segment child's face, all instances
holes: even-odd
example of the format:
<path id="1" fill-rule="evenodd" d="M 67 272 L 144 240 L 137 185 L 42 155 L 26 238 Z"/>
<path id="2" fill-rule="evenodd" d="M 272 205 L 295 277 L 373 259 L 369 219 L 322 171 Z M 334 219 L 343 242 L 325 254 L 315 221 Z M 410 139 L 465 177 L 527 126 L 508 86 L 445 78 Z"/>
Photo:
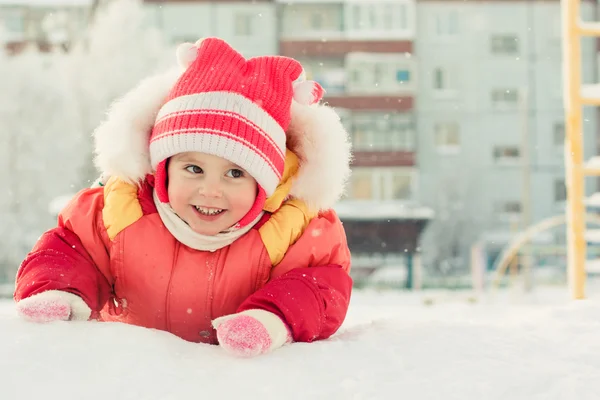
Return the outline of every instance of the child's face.
<path id="1" fill-rule="evenodd" d="M 187 152 L 174 155 L 168 163 L 168 193 L 170 204 L 177 215 L 187 223 L 195 232 L 205 235 L 215 235 L 229 228 L 238 222 L 249 212 L 255 201 L 257 193 L 257 183 L 245 170 L 223 158 L 217 156 L 196 152 Z"/>

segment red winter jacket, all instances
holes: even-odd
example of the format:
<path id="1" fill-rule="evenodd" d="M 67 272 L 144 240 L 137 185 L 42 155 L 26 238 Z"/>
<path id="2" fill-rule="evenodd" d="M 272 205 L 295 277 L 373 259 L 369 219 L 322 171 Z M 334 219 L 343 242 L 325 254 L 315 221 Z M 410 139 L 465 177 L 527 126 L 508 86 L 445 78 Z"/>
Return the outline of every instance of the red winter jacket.
<path id="1" fill-rule="evenodd" d="M 341 223 L 333 211 L 324 212 L 312 219 L 302 234 L 287 250 L 282 260 L 273 267 L 258 225 L 231 245 L 214 252 L 194 250 L 178 242 L 164 226 L 152 202 L 152 188 L 146 184 L 139 192 L 123 193 L 123 187 L 87 189 L 81 191 L 60 215 L 58 226 L 44 234 L 19 268 L 14 297 L 17 301 L 47 290 L 63 290 L 80 296 L 92 310 L 92 317 L 105 321 L 117 321 L 170 332 L 188 341 L 214 343 L 218 342 L 210 322 L 217 317 L 250 309 L 262 309 L 277 314 L 290 326 L 295 341 L 308 342 L 329 337 L 339 328 L 345 318 L 350 298 L 352 283 L 348 273 L 350 266 L 350 255 Z M 132 209 L 142 210 L 139 216 L 131 219 Z M 111 240 L 111 233 L 118 232 Z"/>

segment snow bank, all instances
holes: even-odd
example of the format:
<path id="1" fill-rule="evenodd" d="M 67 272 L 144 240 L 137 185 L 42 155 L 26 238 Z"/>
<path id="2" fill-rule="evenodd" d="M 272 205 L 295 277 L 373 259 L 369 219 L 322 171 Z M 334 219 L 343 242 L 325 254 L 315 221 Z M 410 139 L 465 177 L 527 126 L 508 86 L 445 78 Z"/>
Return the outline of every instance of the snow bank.
<path id="1" fill-rule="evenodd" d="M 434 217 L 434 211 L 429 208 L 408 202 L 398 201 L 343 200 L 337 203 L 335 207 L 335 211 L 341 219 L 352 219 L 356 220 L 367 219 L 367 220 L 376 219 L 382 220 L 389 219 L 430 219 Z"/>
<path id="2" fill-rule="evenodd" d="M 58 323 L 39 325 L 24 322 L 15 317 L 11 302 L 0 303 L 0 398 L 87 399 L 273 399 L 471 399 L 597 399 L 600 386 L 600 303 L 597 299 L 573 303 L 568 300 L 566 290 L 562 288 L 519 303 L 507 296 L 476 304 L 468 303 L 464 295 L 356 292 L 346 324 L 334 338 L 324 342 L 288 346 L 267 356 L 248 360 L 230 358 L 218 347 L 185 342 L 167 333 L 118 324 L 100 323 Z"/>

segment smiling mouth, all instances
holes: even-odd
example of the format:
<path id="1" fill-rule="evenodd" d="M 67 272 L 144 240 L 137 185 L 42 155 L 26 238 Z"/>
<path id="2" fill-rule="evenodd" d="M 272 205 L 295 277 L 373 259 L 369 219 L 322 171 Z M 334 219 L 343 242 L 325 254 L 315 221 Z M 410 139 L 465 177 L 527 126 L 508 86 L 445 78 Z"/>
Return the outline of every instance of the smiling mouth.
<path id="1" fill-rule="evenodd" d="M 223 209 L 213 208 L 211 208 L 196 206 L 194 206 L 197 211 L 201 214 L 208 216 L 215 216 L 220 214 L 227 210 Z"/>

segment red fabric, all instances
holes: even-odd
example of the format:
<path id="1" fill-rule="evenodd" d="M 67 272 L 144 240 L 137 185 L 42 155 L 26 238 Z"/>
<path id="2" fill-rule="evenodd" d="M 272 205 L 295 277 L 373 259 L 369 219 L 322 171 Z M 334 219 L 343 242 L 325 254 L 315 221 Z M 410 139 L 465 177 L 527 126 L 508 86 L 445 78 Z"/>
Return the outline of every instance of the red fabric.
<path id="1" fill-rule="evenodd" d="M 48 290 L 59 290 L 72 293 L 81 297 L 93 311 L 100 311 L 109 297 L 111 288 L 105 277 L 97 268 L 77 236 L 69 230 L 62 227 L 58 227 L 47 232 L 43 235 L 21 265 L 17 275 L 14 299 L 17 301 Z"/>
<path id="2" fill-rule="evenodd" d="M 158 199 L 163 203 L 169 203 L 168 192 L 168 178 L 167 163 L 168 159 L 160 161 L 156 167 L 155 180 L 155 188 L 157 195 Z"/>
<path id="3" fill-rule="evenodd" d="M 247 213 L 237 224 L 238 228 L 242 228 L 246 226 L 257 218 L 258 216 L 263 210 L 267 197 L 265 191 L 259 184 L 257 196 L 253 205 Z"/>
<path id="4" fill-rule="evenodd" d="M 263 56 L 246 59 L 222 39 L 208 38 L 200 42 L 195 59 L 172 88 L 165 102 L 182 97 L 217 92 L 212 102 L 183 109 L 171 109 L 157 121 L 150 134 L 150 150 L 152 166 L 157 170 L 156 190 L 161 202 L 168 203 L 168 192 L 166 186 L 166 166 L 163 158 L 185 151 L 198 151 L 199 140 L 194 139 L 195 145 L 185 144 L 176 138 L 192 135 L 200 138 L 210 135 L 210 153 L 226 158 L 247 170 L 252 170 L 260 160 L 260 173 L 255 170 L 255 178 L 270 196 L 274 192 L 273 181 L 281 178 L 284 170 L 285 156 L 285 137 L 283 133 L 288 129 L 291 119 L 291 106 L 294 93 L 293 82 L 299 78 L 303 70 L 299 62 L 291 58 L 278 56 Z M 259 122 L 266 118 L 276 122 L 281 128 L 281 132 L 270 132 Z M 251 101 L 252 105 L 263 110 L 266 114 L 239 102 L 235 97 L 228 98 L 219 93 L 239 95 Z M 230 141 L 242 146 L 242 154 L 234 153 Z M 259 214 L 255 213 L 243 220 L 242 227 Z M 153 149 L 169 148 L 166 155 L 164 149 L 155 155 Z M 224 100 L 236 107 L 223 107 Z M 262 208 L 262 204 L 257 203 L 257 207 Z"/>
<path id="5" fill-rule="evenodd" d="M 22 302 L 18 304 L 18 312 L 25 318 L 31 321 L 40 323 L 56 321 L 68 321 L 71 315 L 71 307 L 69 303 L 61 299 L 57 299 L 49 301 L 37 301 L 24 305 L 27 301 Z"/>
<path id="6" fill-rule="evenodd" d="M 271 338 L 265 326 L 255 318 L 245 315 L 239 315 L 221 324 L 217 329 L 217 333 L 219 344 L 231 354 L 241 357 L 251 357 L 268 352 L 272 344 Z"/>
<path id="7" fill-rule="evenodd" d="M 194 110 L 193 113 L 179 114 L 174 115 L 170 114 L 153 128 L 155 132 L 165 132 L 153 135 L 152 140 L 173 136 L 193 134 L 210 134 L 217 137 L 224 137 L 243 144 L 250 148 L 271 167 L 274 173 L 281 177 L 285 160 L 285 155 L 271 137 L 266 133 L 259 132 L 258 126 L 242 121 L 243 117 L 237 114 L 225 113 L 218 114 L 211 110 Z M 179 126 L 177 130 L 173 132 L 173 125 Z"/>
<path id="8" fill-rule="evenodd" d="M 158 212 L 152 196 L 153 191 L 154 179 L 153 175 L 147 175 L 146 179 L 140 186 L 138 193 L 138 199 L 144 215 L 150 214 Z"/>
<path id="9" fill-rule="evenodd" d="M 271 281 L 243 302 L 237 312 L 253 309 L 260 309 L 272 312 L 280 317 L 290 328 L 295 342 L 309 342 L 328 338 L 339 329 L 345 318 L 349 304 L 352 287 L 352 280 L 342 267 L 333 265 L 316 267 L 295 269 Z"/>
<path id="10" fill-rule="evenodd" d="M 103 222 L 104 188 L 84 190 L 60 213 L 58 227 L 44 234 L 23 263 L 18 273 L 15 295 L 16 301 L 47 290 L 63 290 L 80 296 L 92 310 L 92 317 L 105 321 L 116 321 L 166 331 L 192 342 L 218 343 L 212 324 L 213 319 L 236 313 L 239 308 L 260 308 L 273 312 L 289 324 L 295 341 L 309 341 L 328 337 L 338 329 L 345 316 L 352 283 L 347 272 L 350 267 L 350 257 L 341 223 L 334 212 L 323 213 L 313 219 L 301 237 L 293 244 L 277 267 L 273 268 L 258 230 L 253 229 L 226 248 L 212 252 L 196 251 L 178 242 L 164 226 L 157 213 L 146 214 L 109 241 Z M 152 192 L 140 190 L 138 195 L 150 198 Z M 149 199 L 140 198 L 141 203 Z"/>
<path id="11" fill-rule="evenodd" d="M 238 93 L 258 104 L 271 115 L 285 131 L 291 121 L 290 106 L 293 95 L 293 88 L 292 84 L 301 74 L 303 69 L 300 63 L 292 58 L 277 56 L 264 56 L 252 58 L 247 60 L 222 39 L 216 38 L 207 38 L 202 41 L 198 50 L 196 59 L 178 81 L 166 101 L 182 96 L 198 93 L 215 92 L 231 92 Z M 153 131 L 153 136 L 161 133 Z"/>

